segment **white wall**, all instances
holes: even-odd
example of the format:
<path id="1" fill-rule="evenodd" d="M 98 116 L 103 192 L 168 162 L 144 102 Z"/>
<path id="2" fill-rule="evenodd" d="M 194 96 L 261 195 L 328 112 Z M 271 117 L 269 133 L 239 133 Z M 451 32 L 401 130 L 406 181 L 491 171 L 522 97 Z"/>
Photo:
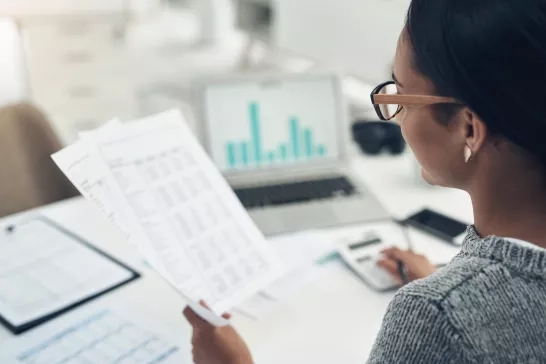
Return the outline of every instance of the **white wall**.
<path id="1" fill-rule="evenodd" d="M 49 14 L 81 13 L 82 12 L 106 12 L 119 11 L 123 10 L 124 4 L 124 0 L 0 0 L 0 14 L 5 15 L 15 15 L 38 14 L 42 15 Z"/>
<path id="2" fill-rule="evenodd" d="M 16 102 L 26 98 L 27 92 L 26 78 L 23 57 L 23 51 L 17 27 L 13 21 L 6 19 L 0 19 L 0 106 L 10 103 Z"/>
<path id="3" fill-rule="evenodd" d="M 142 13 L 157 8 L 160 4 L 162 0 L 0 0 L 0 15 L 36 15 L 79 14 L 120 12 L 126 10 L 127 6 L 137 13 Z"/>
<path id="4" fill-rule="evenodd" d="M 410 0 L 272 0 L 276 4 L 277 10 L 276 44 L 281 48 L 288 49 L 359 76 L 370 83 L 378 83 L 387 79 L 390 73 L 399 33 L 403 27 Z"/>

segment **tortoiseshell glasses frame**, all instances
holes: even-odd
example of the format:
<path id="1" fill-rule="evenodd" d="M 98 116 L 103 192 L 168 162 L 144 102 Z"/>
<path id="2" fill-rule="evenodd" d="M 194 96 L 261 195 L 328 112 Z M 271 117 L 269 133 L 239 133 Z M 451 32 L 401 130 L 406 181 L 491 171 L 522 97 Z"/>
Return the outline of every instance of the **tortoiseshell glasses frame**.
<path id="1" fill-rule="evenodd" d="M 378 116 L 381 120 L 388 121 L 395 119 L 398 116 L 405 106 L 411 106 L 422 107 L 439 104 L 462 104 L 454 98 L 428 95 L 414 95 L 388 94 L 384 93 L 389 85 L 396 85 L 395 81 L 387 81 L 377 86 L 371 93 L 371 100 Z M 382 106 L 393 106 L 397 106 L 397 108 L 392 115 L 382 110 Z"/>

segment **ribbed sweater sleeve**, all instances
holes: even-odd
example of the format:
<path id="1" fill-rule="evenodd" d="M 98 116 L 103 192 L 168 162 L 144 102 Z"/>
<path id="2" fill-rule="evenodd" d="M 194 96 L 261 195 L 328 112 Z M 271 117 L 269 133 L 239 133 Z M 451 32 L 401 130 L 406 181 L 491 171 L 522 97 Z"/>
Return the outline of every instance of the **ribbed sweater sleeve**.
<path id="1" fill-rule="evenodd" d="M 465 363 L 463 351 L 459 340 L 460 336 L 451 324 L 440 306 L 433 301 L 422 297 L 407 294 L 402 291 L 392 301 L 384 318 L 381 330 L 369 357 L 368 364 L 410 363 L 414 364 L 425 363 Z"/>

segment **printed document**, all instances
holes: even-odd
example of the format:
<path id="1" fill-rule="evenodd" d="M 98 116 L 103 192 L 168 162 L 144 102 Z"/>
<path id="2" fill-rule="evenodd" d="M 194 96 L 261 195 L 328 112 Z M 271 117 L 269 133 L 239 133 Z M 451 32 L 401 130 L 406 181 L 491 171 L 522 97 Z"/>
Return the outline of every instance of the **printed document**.
<path id="1" fill-rule="evenodd" d="M 92 311 L 84 310 L 69 314 L 21 337 L 16 337 L 0 344 L 0 362 L 4 364 L 66 364 L 70 363 L 133 364 L 153 363 L 158 364 L 183 364 L 191 362 L 184 353 L 178 346 L 156 334 L 163 331 L 162 327 L 156 331 L 149 330 L 150 323 L 138 323 L 119 313 L 104 309 L 96 309 Z"/>
<path id="2" fill-rule="evenodd" d="M 36 219 L 24 223 L 18 224 L 13 232 L 0 231 L 0 316 L 15 329 L 27 325 L 63 310 L 81 301 L 118 286 L 133 279 L 134 273 L 73 237 L 40 219 Z"/>
<path id="3" fill-rule="evenodd" d="M 250 297 L 280 276 L 282 265 L 227 183 L 192 133 L 179 111 L 169 111 L 161 114 L 86 135 L 79 143 L 52 156 L 60 168 L 82 193 L 102 210 L 124 231 L 128 232 L 128 240 L 168 282 L 180 292 L 200 315 L 217 325 L 226 324 L 219 316 Z M 91 167 L 82 169 L 77 162 L 83 153 L 93 162 Z M 196 304 L 200 300 L 205 300 L 215 315 L 211 315 Z M 87 187 L 88 182 L 99 179 L 101 183 L 92 190 Z M 78 154 L 69 149 L 76 148 Z"/>

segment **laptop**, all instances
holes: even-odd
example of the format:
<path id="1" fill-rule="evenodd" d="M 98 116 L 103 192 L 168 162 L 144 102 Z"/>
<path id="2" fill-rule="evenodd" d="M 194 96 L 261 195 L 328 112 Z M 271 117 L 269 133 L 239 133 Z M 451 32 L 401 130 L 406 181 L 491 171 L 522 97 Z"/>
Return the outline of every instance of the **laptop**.
<path id="1" fill-rule="evenodd" d="M 349 167 L 348 150 L 351 144 L 347 113 L 348 107 L 343 96 L 339 77 L 332 73 L 319 74 L 298 74 L 241 76 L 202 82 L 197 88 L 197 98 L 199 126 L 198 133 L 205 148 L 255 222 L 266 236 L 308 229 L 331 227 L 389 218 L 387 211 L 362 182 L 356 178 Z"/>

